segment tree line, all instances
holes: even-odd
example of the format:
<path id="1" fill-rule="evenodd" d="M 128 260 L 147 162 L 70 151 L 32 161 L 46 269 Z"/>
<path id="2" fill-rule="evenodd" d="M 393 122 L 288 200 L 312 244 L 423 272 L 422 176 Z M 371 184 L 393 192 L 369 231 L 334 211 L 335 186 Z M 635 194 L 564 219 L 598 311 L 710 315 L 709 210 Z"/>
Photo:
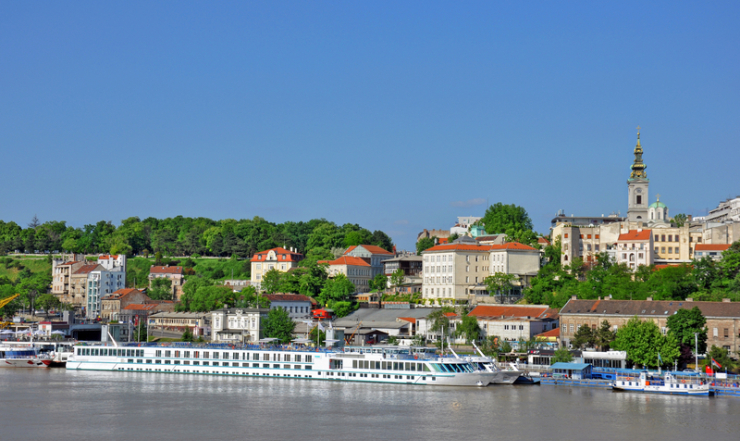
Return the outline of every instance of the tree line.
<path id="1" fill-rule="evenodd" d="M 560 310 L 574 294 L 580 299 L 605 298 L 609 296 L 618 300 L 644 300 L 651 296 L 654 300 L 684 300 L 689 297 L 697 301 L 720 301 L 724 298 L 729 298 L 733 301 L 740 301 L 740 242 L 735 242 L 722 256 L 722 260 L 716 261 L 708 257 L 694 260 L 691 264 L 684 264 L 657 269 L 654 265 L 638 267 L 634 272 L 625 264 L 617 264 L 604 252 L 597 255 L 594 265 L 587 265 L 580 257 L 567 266 L 561 265 L 560 258 L 561 254 L 560 241 L 556 240 L 553 244 L 545 248 L 545 262 L 537 276 L 531 280 L 531 286 L 524 292 L 527 302 L 535 304 L 547 304 Z"/>
<path id="2" fill-rule="evenodd" d="M 195 218 L 179 216 L 164 219 L 131 217 L 123 220 L 117 227 L 110 221 L 102 221 L 79 228 L 68 226 L 65 221 L 51 221 L 40 223 L 36 217 L 24 228 L 13 222 L 0 221 L 0 254 L 11 252 L 39 253 L 70 252 L 91 254 L 104 253 L 134 255 L 146 255 L 158 252 L 168 255 L 189 255 L 249 257 L 256 252 L 280 246 L 295 248 L 304 255 L 314 250 L 320 253 L 361 244 L 372 244 L 392 252 L 392 239 L 380 229 L 373 232 L 356 224 L 338 225 L 325 219 L 314 219 L 309 221 L 274 223 L 259 217 L 237 220 L 232 219 L 216 220 L 201 217 Z"/>

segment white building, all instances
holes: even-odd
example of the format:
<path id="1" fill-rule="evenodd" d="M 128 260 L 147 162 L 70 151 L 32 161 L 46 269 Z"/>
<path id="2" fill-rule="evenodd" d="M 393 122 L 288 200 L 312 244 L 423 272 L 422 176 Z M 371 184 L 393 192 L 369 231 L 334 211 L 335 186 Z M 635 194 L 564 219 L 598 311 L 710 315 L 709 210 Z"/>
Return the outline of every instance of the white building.
<path id="1" fill-rule="evenodd" d="M 268 309 L 246 308 L 234 308 L 232 309 L 223 309 L 211 311 L 211 322 L 212 326 L 211 339 L 212 342 L 238 342 L 257 343 L 260 338 L 261 320 L 265 318 L 269 311 Z"/>
<path id="2" fill-rule="evenodd" d="M 373 271 L 369 262 L 370 259 L 343 255 L 332 261 L 319 261 L 320 264 L 327 264 L 327 275 L 331 278 L 339 274 L 343 274 L 355 285 L 355 293 L 360 292 L 369 292 L 369 281 L 371 280 Z"/>
<path id="3" fill-rule="evenodd" d="M 541 333 L 558 328 L 558 311 L 546 305 L 479 305 L 467 315 L 477 318 L 483 337 L 495 336 L 508 341 L 525 341 Z"/>
<path id="4" fill-rule="evenodd" d="M 290 318 L 294 320 L 311 318 L 312 303 L 310 298 L 304 295 L 294 294 L 272 294 L 263 296 L 271 301 L 270 309 L 281 308 L 288 312 Z"/>
<path id="5" fill-rule="evenodd" d="M 295 267 L 297 267 L 299 262 L 305 257 L 292 248 L 289 250 L 281 247 L 277 247 L 272 249 L 267 250 L 256 253 L 251 259 L 251 286 L 254 286 L 259 291 L 264 274 L 271 270 L 276 270 L 282 272 L 286 272 Z"/>
<path id="6" fill-rule="evenodd" d="M 463 300 L 470 300 L 472 296 L 489 297 L 488 288 L 485 283 L 486 278 L 498 272 L 515 275 L 518 279 L 514 284 L 514 289 L 520 289 L 540 270 L 540 252 L 532 247 L 514 242 L 495 245 L 482 245 L 469 238 L 461 238 L 450 244 L 439 245 L 423 251 L 422 274 L 422 294 L 424 299 L 447 303 Z"/>
<path id="7" fill-rule="evenodd" d="M 394 254 L 380 247 L 373 245 L 357 245 L 355 246 L 351 246 L 345 251 L 344 256 L 358 257 L 369 261 L 371 269 L 371 278 L 374 278 L 378 274 L 382 274 L 384 270 L 383 261 L 395 257 Z"/>
<path id="8" fill-rule="evenodd" d="M 653 261 L 653 238 L 652 231 L 648 229 L 637 229 L 627 231 L 619 235 L 616 245 L 616 260 L 619 265 L 623 263 L 633 270 L 642 265 L 652 265 Z"/>
<path id="9" fill-rule="evenodd" d="M 120 289 L 125 288 L 125 272 L 121 271 L 119 266 L 115 271 L 106 270 L 102 265 L 97 265 L 96 268 L 89 272 L 87 276 L 86 289 L 86 317 L 93 319 L 99 317 L 102 312 L 102 298 Z"/>

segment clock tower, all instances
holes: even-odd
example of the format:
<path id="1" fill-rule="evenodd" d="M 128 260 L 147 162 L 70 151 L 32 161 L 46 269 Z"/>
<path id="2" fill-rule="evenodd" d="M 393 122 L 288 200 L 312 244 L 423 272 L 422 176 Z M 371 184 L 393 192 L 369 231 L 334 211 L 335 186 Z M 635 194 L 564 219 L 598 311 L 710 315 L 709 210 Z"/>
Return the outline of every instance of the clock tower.
<path id="1" fill-rule="evenodd" d="M 640 128 L 638 125 L 637 139 L 637 143 L 634 150 L 635 159 L 631 169 L 630 177 L 627 182 L 628 186 L 628 222 L 648 222 L 648 194 L 649 180 L 645 171 L 646 167 L 642 159 L 643 152 L 640 141 Z"/>

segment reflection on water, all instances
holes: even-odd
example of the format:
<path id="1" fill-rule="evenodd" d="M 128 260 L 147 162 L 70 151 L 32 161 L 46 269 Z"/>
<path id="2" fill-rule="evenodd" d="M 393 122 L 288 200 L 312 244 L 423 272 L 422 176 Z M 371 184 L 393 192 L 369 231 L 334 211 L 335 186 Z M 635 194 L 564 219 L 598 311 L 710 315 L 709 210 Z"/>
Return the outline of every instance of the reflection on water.
<path id="1" fill-rule="evenodd" d="M 340 383 L 272 378 L 244 378 L 113 372 L 81 372 L 58 369 L 19 370 L 1 369 L 0 375 L 2 439 L 128 439 L 187 440 L 306 439 L 355 440 L 399 439 L 422 440 L 480 439 L 532 440 L 587 439 L 642 440 L 646 439 L 705 440 L 739 439 L 740 398 L 708 398 L 616 393 L 611 391 L 547 386 L 460 388 Z"/>

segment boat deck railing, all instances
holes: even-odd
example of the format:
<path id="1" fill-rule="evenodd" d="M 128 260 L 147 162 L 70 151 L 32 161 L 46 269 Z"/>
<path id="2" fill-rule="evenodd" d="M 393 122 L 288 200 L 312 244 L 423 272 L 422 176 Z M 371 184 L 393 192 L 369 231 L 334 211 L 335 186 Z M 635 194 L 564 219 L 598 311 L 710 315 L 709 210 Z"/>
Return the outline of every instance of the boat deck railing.
<path id="1" fill-rule="evenodd" d="M 261 344 L 259 345 L 251 344 L 204 343 L 172 342 L 143 342 L 119 343 L 116 345 L 111 342 L 80 342 L 74 346 L 81 347 L 90 346 L 101 347 L 140 348 L 166 348 L 170 349 L 174 348 L 191 349 L 210 349 L 208 350 L 221 349 L 246 350 L 253 351 L 279 351 L 333 353 L 338 351 L 336 349 L 320 348 L 296 345 L 269 345 Z"/>

